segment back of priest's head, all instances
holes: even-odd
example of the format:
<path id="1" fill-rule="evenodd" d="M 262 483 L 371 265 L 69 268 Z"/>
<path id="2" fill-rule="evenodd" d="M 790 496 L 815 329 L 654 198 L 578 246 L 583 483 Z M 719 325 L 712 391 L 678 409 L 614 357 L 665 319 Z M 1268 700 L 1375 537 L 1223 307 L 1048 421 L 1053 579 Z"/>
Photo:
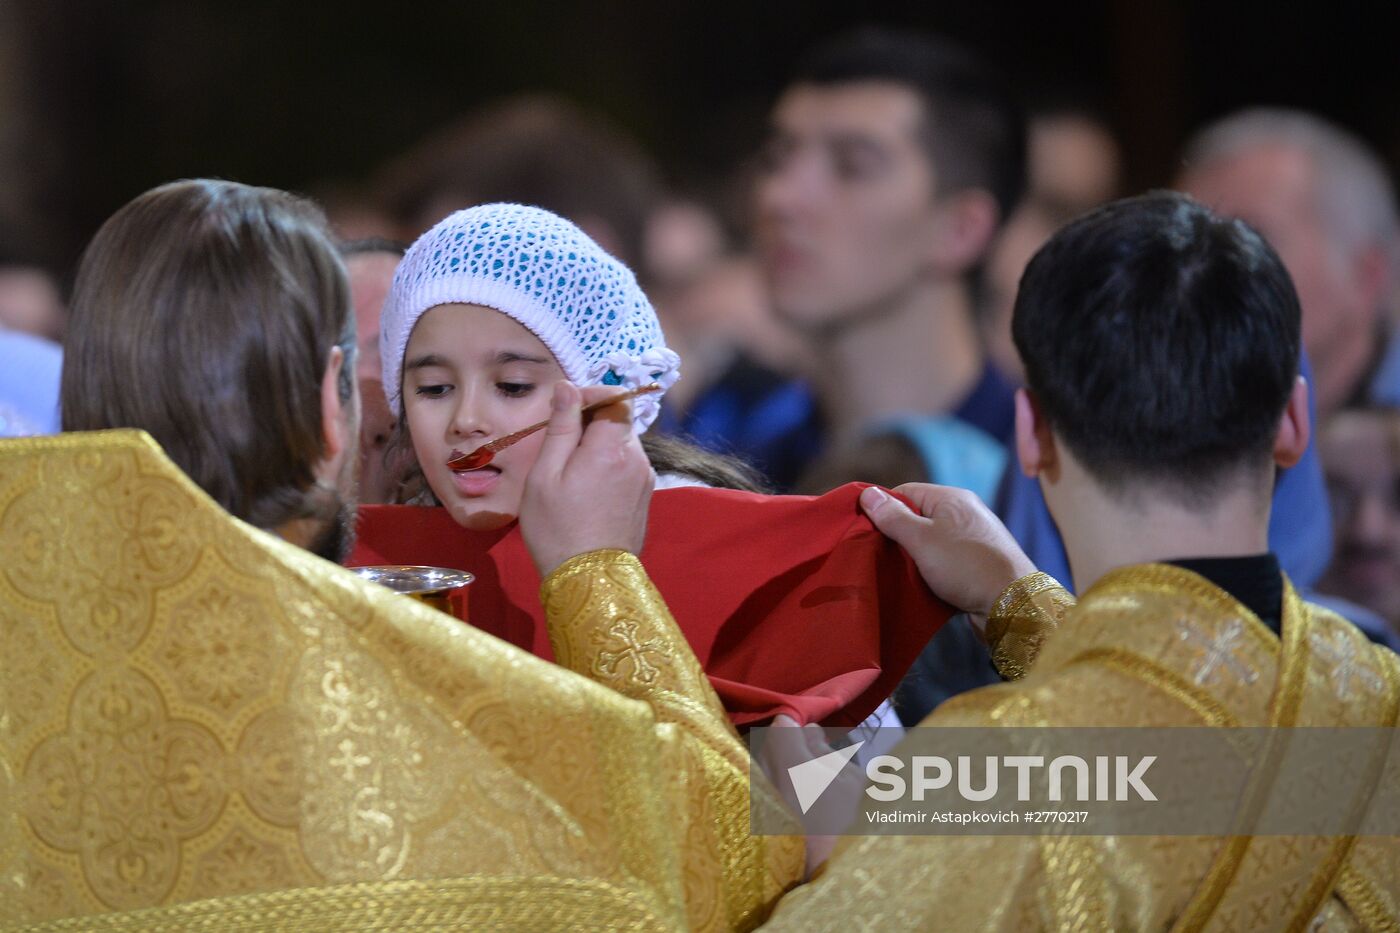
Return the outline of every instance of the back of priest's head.
<path id="1" fill-rule="evenodd" d="M 271 528 L 318 511 L 315 470 L 323 455 L 322 397 L 328 357 L 342 361 L 336 389 L 348 403 L 353 393 L 355 329 L 346 274 L 318 207 L 286 192 L 223 181 L 195 180 L 166 184 L 138 196 L 106 221 L 85 251 L 75 285 L 61 399 L 64 430 L 136 427 L 151 433 L 179 467 L 227 510 L 259 527 Z"/>
<path id="2" fill-rule="evenodd" d="M 1224 218 L 1183 194 L 1157 192 L 1108 204 L 1063 227 L 1032 259 L 1021 280 L 1014 311 L 1013 337 L 1026 368 L 1028 389 L 1037 413 L 1092 477 L 1111 492 L 1147 480 L 1190 505 L 1239 478 L 1256 485 L 1270 467 L 1279 425 L 1298 379 L 1300 347 L 1300 308 L 1296 291 L 1278 256 L 1262 237 L 1242 221 Z"/>

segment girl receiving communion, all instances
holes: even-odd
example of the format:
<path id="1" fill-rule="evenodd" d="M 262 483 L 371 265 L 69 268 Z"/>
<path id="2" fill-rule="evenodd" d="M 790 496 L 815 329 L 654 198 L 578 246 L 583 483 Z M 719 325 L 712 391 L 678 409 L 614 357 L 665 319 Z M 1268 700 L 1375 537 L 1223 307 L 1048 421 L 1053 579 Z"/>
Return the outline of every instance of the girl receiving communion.
<path id="1" fill-rule="evenodd" d="M 402 486 L 400 502 L 441 508 L 367 507 L 361 510 L 360 545 L 350 563 L 435 564 L 468 570 L 478 576 L 469 593 L 471 622 L 548 658 L 553 651 L 536 591 L 539 579 L 521 543 L 516 520 L 547 432 L 537 432 L 502 449 L 485 465 L 465 469 L 463 454 L 550 417 L 551 405 L 578 406 L 580 386 L 590 398 L 654 385 L 657 389 L 631 399 L 630 417 L 656 475 L 656 494 L 638 505 L 650 515 L 643 562 L 736 724 L 761 722 L 784 710 L 802 721 L 855 726 L 884 700 L 947 612 L 929 596 L 907 556 L 872 528 L 856 505 L 857 487 L 844 488 L 820 498 L 761 496 L 754 475 L 744 465 L 677 440 L 645 434 L 659 413 L 662 397 L 680 376 L 681 359 L 668 348 L 655 312 L 630 270 L 568 221 L 538 207 L 492 203 L 456 212 L 425 233 L 405 254 L 382 312 L 380 342 L 388 403 L 398 421 L 396 445 L 410 448 L 415 462 Z M 633 645 L 630 664 L 647 665 Z"/>

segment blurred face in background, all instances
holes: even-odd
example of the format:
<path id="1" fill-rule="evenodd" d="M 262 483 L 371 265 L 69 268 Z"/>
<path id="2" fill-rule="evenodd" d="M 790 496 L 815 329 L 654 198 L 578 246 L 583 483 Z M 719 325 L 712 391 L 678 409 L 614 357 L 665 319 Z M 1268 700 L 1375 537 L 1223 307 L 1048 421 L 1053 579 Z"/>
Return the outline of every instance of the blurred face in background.
<path id="1" fill-rule="evenodd" d="M 1322 434 L 1320 449 L 1331 498 L 1337 545 L 1334 561 L 1318 588 L 1358 603 L 1380 614 L 1400 632 L 1400 410 L 1346 410 L 1336 415 Z"/>
<path id="2" fill-rule="evenodd" d="M 388 461 L 394 421 L 382 382 L 382 367 L 379 346 L 379 330 L 382 308 L 401 257 L 389 252 L 376 251 L 353 254 L 345 259 L 356 321 L 357 360 L 356 371 L 363 407 L 360 431 L 360 498 L 366 504 L 391 503 L 406 463 Z"/>
<path id="3" fill-rule="evenodd" d="M 938 215 L 934 169 L 921 139 L 926 118 L 919 96 L 894 82 L 863 81 L 829 86 L 800 84 L 789 89 L 776 104 L 756 195 L 757 247 L 775 310 L 791 323 L 815 329 L 841 322 L 843 318 L 898 301 L 932 271 L 933 241 Z"/>
<path id="4" fill-rule="evenodd" d="M 400 260 L 399 256 L 386 252 L 366 252 L 349 256 L 345 259 L 356 320 L 358 354 L 357 375 L 361 378 L 382 379 L 382 370 L 379 347 L 379 332 L 382 309 Z"/>
<path id="5" fill-rule="evenodd" d="M 1025 201 L 1003 228 L 989 251 L 983 270 L 980 319 L 988 355 L 996 367 L 1006 376 L 1020 385 L 1025 383 L 1024 367 L 1012 338 L 1011 324 L 1017 290 L 1021 276 L 1032 257 L 1057 229 L 1056 220 L 1034 201 Z"/>
<path id="6" fill-rule="evenodd" d="M 1113 198 L 1119 189 L 1121 173 L 1121 157 L 1116 139 L 1105 124 L 1087 115 L 1069 112 L 1048 114 L 1034 118 L 1030 123 L 1028 139 L 1029 188 L 1033 196 L 1064 205 L 1077 213 L 1090 209 Z"/>
<path id="7" fill-rule="evenodd" d="M 62 341 L 66 320 L 66 312 L 57 284 L 47 272 L 37 268 L 16 266 L 12 267 L 0 267 L 0 329 L 14 330 L 55 341 Z"/>
<path id="8" fill-rule="evenodd" d="M 1356 267 L 1357 256 L 1336 238 L 1326 224 L 1319 201 L 1316 172 L 1309 156 L 1293 146 L 1264 142 L 1191 169 L 1182 178 L 1178 187 L 1216 210 L 1245 220 L 1263 234 L 1279 255 L 1295 284 L 1302 308 L 1302 339 L 1314 367 L 1320 419 L 1342 404 L 1370 361 L 1369 348 L 1378 323 L 1379 309 L 1372 278 Z"/>

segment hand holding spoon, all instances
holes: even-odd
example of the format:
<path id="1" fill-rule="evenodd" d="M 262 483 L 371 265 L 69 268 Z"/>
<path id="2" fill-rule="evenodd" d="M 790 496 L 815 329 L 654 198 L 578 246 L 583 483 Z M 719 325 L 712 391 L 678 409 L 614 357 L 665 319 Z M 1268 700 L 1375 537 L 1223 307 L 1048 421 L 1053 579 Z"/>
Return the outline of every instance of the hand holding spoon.
<path id="1" fill-rule="evenodd" d="M 550 423 L 546 420 L 487 442 L 470 453 L 464 453 L 454 450 L 446 465 L 455 472 L 467 472 L 483 468 L 491 463 L 497 453 L 526 437 L 546 427 Z M 645 394 L 661 391 L 661 386 L 656 383 L 648 383 L 583 406 L 581 413 L 585 415 L 601 408 Z"/>

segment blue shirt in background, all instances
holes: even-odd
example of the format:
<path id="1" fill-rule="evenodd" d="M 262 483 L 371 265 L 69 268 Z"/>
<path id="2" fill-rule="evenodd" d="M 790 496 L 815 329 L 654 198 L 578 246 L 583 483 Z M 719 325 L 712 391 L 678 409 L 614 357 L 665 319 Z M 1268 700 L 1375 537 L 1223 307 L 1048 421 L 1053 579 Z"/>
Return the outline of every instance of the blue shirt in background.
<path id="1" fill-rule="evenodd" d="M 63 355 L 59 344 L 24 333 L 0 330 L 0 438 L 59 433 L 60 428 L 59 407 L 59 386 Z"/>

